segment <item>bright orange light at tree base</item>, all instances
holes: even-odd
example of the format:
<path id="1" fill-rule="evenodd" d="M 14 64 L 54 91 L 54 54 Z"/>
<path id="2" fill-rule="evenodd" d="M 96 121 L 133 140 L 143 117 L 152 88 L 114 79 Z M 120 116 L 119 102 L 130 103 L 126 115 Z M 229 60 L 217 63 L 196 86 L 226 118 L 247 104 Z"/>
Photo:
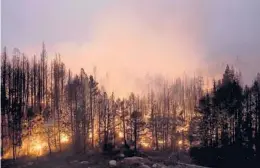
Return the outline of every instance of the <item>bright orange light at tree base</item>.
<path id="1" fill-rule="evenodd" d="M 160 144 L 163 144 L 164 143 L 163 140 L 158 140 L 159 145 Z"/>
<path id="2" fill-rule="evenodd" d="M 49 148 L 48 144 L 48 140 L 46 137 L 37 135 L 33 135 L 28 139 L 29 138 L 23 139 L 22 147 L 17 147 L 17 151 L 19 151 L 19 156 L 17 157 L 26 156 L 35 156 L 37 157 L 42 156 L 48 153 Z M 140 146 L 147 149 L 152 147 L 151 140 L 146 136 L 142 136 L 140 140 Z M 60 135 L 60 140 L 61 144 L 66 144 L 70 142 L 70 138 L 69 135 L 62 132 Z M 11 148 L 7 150 L 3 157 L 5 159 L 12 158 L 12 148 Z M 122 131 L 118 131 L 118 137 L 123 139 L 124 135 Z M 177 143 L 180 146 L 186 143 L 184 142 L 186 141 L 181 140 L 178 140 Z M 160 145 L 164 144 L 164 141 L 160 139 L 159 141 L 158 139 L 158 144 L 160 144 Z M 90 131 L 89 135 L 89 138 L 92 138 L 92 133 Z M 57 149 L 51 149 L 55 151 Z"/>
<path id="3" fill-rule="evenodd" d="M 182 145 L 183 144 L 182 140 L 179 140 L 178 143 L 178 145 Z"/>
<path id="4" fill-rule="evenodd" d="M 60 138 L 61 142 L 61 143 L 65 143 L 69 142 L 69 138 L 66 134 L 62 133 L 61 136 L 61 140 Z"/>
<path id="5" fill-rule="evenodd" d="M 35 146 L 35 149 L 39 151 L 42 149 L 42 148 L 41 144 L 39 144 Z"/>
<path id="6" fill-rule="evenodd" d="M 42 142 L 39 138 L 37 139 L 36 139 L 30 142 L 28 140 L 27 145 L 25 142 L 24 145 L 30 146 L 29 154 L 33 156 L 39 156 L 43 155 L 44 151 L 43 151 L 46 146 L 47 148 L 47 143 L 43 141 Z M 23 150 L 23 149 L 24 148 L 20 149 Z"/>
<path id="7" fill-rule="evenodd" d="M 145 142 L 141 142 L 141 146 L 142 146 L 146 148 L 150 147 L 150 144 Z"/>
<path id="8" fill-rule="evenodd" d="M 18 158 L 19 157 L 28 155 L 31 156 L 42 156 L 48 153 L 48 146 L 47 139 L 40 136 L 31 136 L 30 139 L 24 139 L 21 147 L 17 147 L 17 149 L 16 149 L 19 154 Z M 61 144 L 65 144 L 69 142 L 69 136 L 66 134 L 61 132 L 60 139 Z M 12 148 L 9 148 L 5 153 L 3 157 L 5 159 L 7 159 L 12 158 L 13 152 L 12 153 Z M 53 150 L 55 150 L 54 148 Z"/>
<path id="9" fill-rule="evenodd" d="M 41 144 L 37 144 L 35 147 L 35 149 L 38 154 L 36 155 L 41 155 L 42 153 L 42 145 Z"/>
<path id="10" fill-rule="evenodd" d="M 119 138 L 123 138 L 124 136 L 122 132 L 119 132 L 118 134 Z"/>

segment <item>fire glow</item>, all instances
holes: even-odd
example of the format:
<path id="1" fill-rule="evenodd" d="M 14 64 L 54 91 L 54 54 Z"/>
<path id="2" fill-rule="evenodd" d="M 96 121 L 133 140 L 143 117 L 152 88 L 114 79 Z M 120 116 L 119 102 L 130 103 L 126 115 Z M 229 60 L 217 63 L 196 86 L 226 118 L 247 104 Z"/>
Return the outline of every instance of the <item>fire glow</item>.
<path id="1" fill-rule="evenodd" d="M 150 144 L 146 142 L 141 142 L 141 146 L 143 146 L 145 148 L 149 148 L 150 146 Z"/>
<path id="2" fill-rule="evenodd" d="M 119 138 L 123 138 L 124 136 L 122 132 L 119 132 L 118 134 Z"/>
<path id="3" fill-rule="evenodd" d="M 60 139 L 61 143 L 65 143 L 69 142 L 69 138 L 66 134 L 62 133 Z"/>
<path id="4" fill-rule="evenodd" d="M 23 139 L 22 145 L 21 147 L 17 147 L 16 150 L 17 150 L 19 154 L 17 157 L 26 156 L 26 155 L 33 156 L 37 157 L 45 155 L 48 153 L 48 146 L 47 139 L 42 136 L 35 136 L 33 135 L 29 138 L 27 138 Z M 60 139 L 61 144 L 65 144 L 69 142 L 69 137 L 67 134 L 63 133 L 62 132 Z M 3 158 L 6 159 L 12 158 L 12 148 L 11 148 L 4 154 Z M 52 149 L 54 151 L 58 149 Z"/>

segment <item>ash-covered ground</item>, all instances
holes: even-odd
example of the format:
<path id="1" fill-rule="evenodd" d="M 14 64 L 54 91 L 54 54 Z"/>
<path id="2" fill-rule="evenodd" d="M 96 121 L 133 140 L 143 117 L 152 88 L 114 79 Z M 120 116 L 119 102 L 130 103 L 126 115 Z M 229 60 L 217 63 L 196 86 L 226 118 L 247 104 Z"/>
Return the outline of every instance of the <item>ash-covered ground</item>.
<path id="1" fill-rule="evenodd" d="M 5 168 L 11 167 L 9 168 L 108 168 L 112 167 L 117 168 L 185 168 L 198 167 L 193 165 L 187 153 L 184 152 L 180 153 L 165 152 L 155 151 L 143 151 L 141 156 L 127 157 L 123 155 L 110 155 L 95 151 L 89 151 L 84 154 L 72 154 L 69 152 L 55 153 L 49 156 L 45 156 L 37 158 L 18 158 L 14 164 L 11 160 L 2 160 L 2 167 Z"/>

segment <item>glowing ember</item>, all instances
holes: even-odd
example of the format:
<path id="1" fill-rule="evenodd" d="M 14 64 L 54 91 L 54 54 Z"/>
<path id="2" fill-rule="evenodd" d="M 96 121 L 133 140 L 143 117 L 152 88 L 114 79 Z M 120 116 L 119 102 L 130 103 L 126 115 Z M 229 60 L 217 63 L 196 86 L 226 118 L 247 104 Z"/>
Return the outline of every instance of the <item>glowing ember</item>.
<path id="1" fill-rule="evenodd" d="M 43 151 L 43 148 L 45 144 L 38 140 L 36 140 L 32 142 L 32 147 L 31 145 L 30 153 L 35 156 L 41 156 Z"/>
<path id="2" fill-rule="evenodd" d="M 35 147 L 36 150 L 40 151 L 42 148 L 41 144 L 37 144 Z"/>
<path id="3" fill-rule="evenodd" d="M 124 136 L 122 132 L 119 132 L 118 134 L 119 138 L 123 138 Z"/>
<path id="4" fill-rule="evenodd" d="M 61 136 L 61 140 L 60 138 L 61 143 L 67 143 L 69 140 L 69 138 L 66 134 L 62 133 Z"/>
<path id="5" fill-rule="evenodd" d="M 34 148 L 35 148 L 36 154 L 38 156 L 42 155 L 42 145 L 41 144 L 37 144 Z"/>
<path id="6" fill-rule="evenodd" d="M 163 144 L 163 140 L 158 140 L 159 145 L 160 144 Z"/>
<path id="7" fill-rule="evenodd" d="M 149 143 L 143 142 L 142 141 L 141 145 L 146 148 L 148 148 L 149 147 Z"/>
<path id="8" fill-rule="evenodd" d="M 4 159 L 8 159 L 12 158 L 12 154 L 10 149 L 9 151 L 4 154 L 3 157 Z"/>

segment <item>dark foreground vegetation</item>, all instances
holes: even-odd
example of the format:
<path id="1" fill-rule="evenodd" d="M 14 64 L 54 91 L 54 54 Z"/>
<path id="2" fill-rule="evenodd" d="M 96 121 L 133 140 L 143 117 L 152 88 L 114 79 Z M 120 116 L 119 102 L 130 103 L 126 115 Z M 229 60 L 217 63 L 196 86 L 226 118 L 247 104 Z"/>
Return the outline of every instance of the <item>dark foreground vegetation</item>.
<path id="1" fill-rule="evenodd" d="M 201 143 L 200 147 L 193 147 L 190 149 L 190 153 L 194 160 L 199 164 L 216 167 L 260 167 L 260 75 L 259 73 L 251 86 L 241 86 L 241 75 L 236 74 L 228 65 L 221 81 L 214 81 L 214 83 L 212 91 L 208 92 L 201 98 L 197 109 L 202 114 L 201 119 L 199 122 L 199 134 L 201 138 Z"/>

